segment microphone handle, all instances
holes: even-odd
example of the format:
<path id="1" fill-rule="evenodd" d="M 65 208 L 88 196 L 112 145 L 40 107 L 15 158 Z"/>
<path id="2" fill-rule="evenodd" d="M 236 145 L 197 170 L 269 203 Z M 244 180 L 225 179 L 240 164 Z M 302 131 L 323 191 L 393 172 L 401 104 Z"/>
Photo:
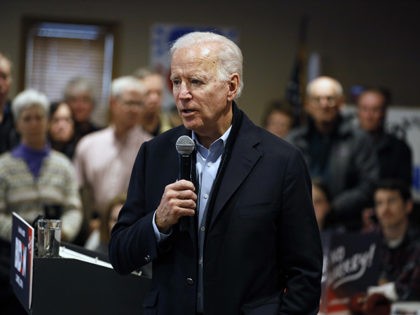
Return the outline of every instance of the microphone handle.
<path id="1" fill-rule="evenodd" d="M 179 171 L 179 179 L 183 179 L 187 180 L 192 181 L 192 158 L 191 154 L 181 154 L 179 155 L 180 161 L 179 159 L 180 164 Z M 190 224 L 189 224 L 191 220 L 189 217 L 184 217 L 180 218 L 179 223 L 180 231 L 188 231 Z"/>
<path id="2" fill-rule="evenodd" d="M 179 172 L 180 170 L 179 178 L 191 181 L 192 179 L 191 173 L 192 171 L 192 161 L 191 154 L 181 154 L 180 157 L 180 165 Z"/>

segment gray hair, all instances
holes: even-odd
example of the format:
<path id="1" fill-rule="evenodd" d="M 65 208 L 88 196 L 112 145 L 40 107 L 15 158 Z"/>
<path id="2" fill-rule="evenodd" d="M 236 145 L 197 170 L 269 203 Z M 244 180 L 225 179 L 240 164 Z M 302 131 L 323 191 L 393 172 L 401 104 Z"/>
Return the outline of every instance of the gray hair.
<path id="1" fill-rule="evenodd" d="M 162 74 L 158 71 L 153 68 L 149 67 L 142 67 L 137 69 L 133 72 L 132 76 L 136 77 L 138 79 L 142 80 L 152 75 L 157 75 L 162 76 Z"/>
<path id="2" fill-rule="evenodd" d="M 191 32 L 177 39 L 173 44 L 170 50 L 171 58 L 175 51 L 180 48 L 184 48 L 196 45 L 217 44 L 217 49 L 215 51 L 218 62 L 218 75 L 220 80 L 229 80 L 230 75 L 234 73 L 239 73 L 239 84 L 236 99 L 240 96 L 244 85 L 243 80 L 243 56 L 239 47 L 231 40 L 221 35 L 210 32 Z"/>
<path id="3" fill-rule="evenodd" d="M 93 86 L 89 80 L 83 77 L 76 77 L 72 79 L 66 84 L 64 91 L 64 98 L 66 101 L 78 94 L 84 93 L 88 94 L 89 98 L 90 98 L 92 103 L 95 103 L 94 90 Z"/>
<path id="4" fill-rule="evenodd" d="M 120 97 L 123 93 L 124 91 L 129 90 L 135 90 L 143 94 L 145 93 L 145 88 L 143 84 L 136 78 L 132 76 L 125 76 L 114 79 L 111 86 L 111 96 L 115 98 Z"/>
<path id="5" fill-rule="evenodd" d="M 17 95 L 14 99 L 12 105 L 12 109 L 15 121 L 17 121 L 22 111 L 28 108 L 33 106 L 37 106 L 43 109 L 48 116 L 48 114 L 50 103 L 46 95 L 34 89 L 27 89 Z"/>

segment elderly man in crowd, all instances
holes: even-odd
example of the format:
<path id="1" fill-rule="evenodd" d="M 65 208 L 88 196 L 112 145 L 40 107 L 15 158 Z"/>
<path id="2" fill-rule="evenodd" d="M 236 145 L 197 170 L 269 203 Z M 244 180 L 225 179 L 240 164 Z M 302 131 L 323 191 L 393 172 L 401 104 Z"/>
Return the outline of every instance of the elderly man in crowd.
<path id="1" fill-rule="evenodd" d="M 311 177 L 321 179 L 327 186 L 332 196 L 332 208 L 335 218 L 349 229 L 360 230 L 362 222 L 361 215 L 364 208 L 370 204 L 374 184 L 378 176 L 377 160 L 368 137 L 355 133 L 350 121 L 341 114 L 340 110 L 344 104 L 343 90 L 341 84 L 333 78 L 324 76 L 315 79 L 308 84 L 307 89 L 306 110 L 309 116 L 307 125 L 302 126 L 292 131 L 287 139 L 301 149 L 308 165 Z"/>
<path id="2" fill-rule="evenodd" d="M 411 149 L 405 141 L 386 131 L 385 126 L 386 115 L 389 104 L 389 99 L 388 94 L 383 89 L 377 88 L 366 88 L 357 99 L 357 104 L 358 130 L 365 132 L 372 141 L 373 147 L 379 163 L 379 177 L 382 179 L 394 178 L 404 181 L 407 185 L 411 185 L 413 166 Z"/>
<path id="3" fill-rule="evenodd" d="M 146 89 L 145 103 L 141 110 L 139 122 L 143 129 L 148 132 L 153 136 L 156 136 L 172 127 L 167 115 L 163 110 L 162 106 L 164 89 L 164 77 L 157 71 L 146 68 L 140 68 L 135 71 L 134 76 L 138 78 L 144 85 Z"/>
<path id="4" fill-rule="evenodd" d="M 85 214 L 85 219 L 89 222 L 92 218 L 104 215 L 108 204 L 117 195 L 126 192 L 133 164 L 141 144 L 152 137 L 138 125 L 139 114 L 142 106 L 144 106 L 145 88 L 139 80 L 130 76 L 116 78 L 112 83 L 110 104 L 111 120 L 110 126 L 102 130 L 94 132 L 82 138 L 77 146 L 74 161 L 78 179 L 82 192 Z"/>

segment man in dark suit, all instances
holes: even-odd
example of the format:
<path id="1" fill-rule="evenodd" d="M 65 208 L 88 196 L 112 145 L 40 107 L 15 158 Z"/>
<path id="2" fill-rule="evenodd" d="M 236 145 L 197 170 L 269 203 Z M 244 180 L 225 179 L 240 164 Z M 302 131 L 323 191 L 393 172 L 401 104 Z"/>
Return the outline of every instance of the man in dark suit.
<path id="1" fill-rule="evenodd" d="M 110 244 L 110 259 L 117 272 L 128 273 L 152 261 L 153 273 L 151 291 L 143 303 L 146 314 L 209 315 L 262 314 L 317 314 L 320 295 L 320 281 L 322 262 L 320 239 L 311 199 L 311 183 L 303 158 L 297 149 L 281 139 L 254 125 L 233 101 L 242 91 L 242 53 L 236 44 L 224 37 L 213 33 L 192 32 L 178 39 L 171 49 L 171 78 L 174 98 L 183 124 L 143 144 L 134 165 L 129 187 L 127 200 L 114 227 Z M 178 180 L 179 162 L 175 144 L 181 135 L 190 135 L 195 143 L 192 181 Z"/>

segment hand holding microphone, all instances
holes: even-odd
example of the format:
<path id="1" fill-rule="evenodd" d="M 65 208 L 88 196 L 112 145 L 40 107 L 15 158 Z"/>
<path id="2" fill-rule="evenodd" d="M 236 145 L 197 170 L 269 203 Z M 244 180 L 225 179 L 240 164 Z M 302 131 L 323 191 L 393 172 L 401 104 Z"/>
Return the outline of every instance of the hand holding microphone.
<path id="1" fill-rule="evenodd" d="M 176 143 L 176 148 L 179 155 L 179 180 L 166 186 L 160 203 L 156 211 L 155 221 L 157 226 L 161 232 L 167 232 L 174 224 L 178 223 L 179 219 L 185 216 L 194 216 L 195 214 L 197 196 L 195 192 L 194 184 L 191 182 L 192 160 L 192 153 L 195 147 L 194 141 L 189 136 L 180 136 Z"/>

